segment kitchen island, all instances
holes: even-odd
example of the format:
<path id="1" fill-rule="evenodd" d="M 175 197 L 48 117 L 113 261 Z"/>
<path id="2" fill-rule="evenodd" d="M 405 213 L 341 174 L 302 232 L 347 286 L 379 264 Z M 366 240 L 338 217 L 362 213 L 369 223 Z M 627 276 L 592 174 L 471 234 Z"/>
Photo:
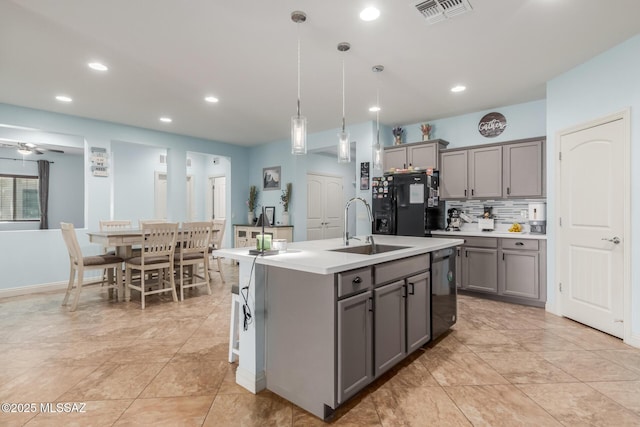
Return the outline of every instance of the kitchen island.
<path id="1" fill-rule="evenodd" d="M 352 240 L 347 250 L 341 239 L 289 243 L 286 252 L 271 256 L 251 256 L 246 248 L 217 250 L 216 255 L 239 260 L 239 286 L 251 312 L 247 327 L 240 327 L 240 358 L 235 381 L 254 393 L 266 388 L 325 420 L 337 407 L 419 347 L 431 339 L 431 253 L 463 244 L 463 239 L 425 238 L 375 235 L 375 244 L 385 252 L 372 254 L 352 253 L 343 250 L 361 252 L 370 247 L 362 236 L 361 241 Z M 455 291 L 453 301 L 455 311 Z"/>

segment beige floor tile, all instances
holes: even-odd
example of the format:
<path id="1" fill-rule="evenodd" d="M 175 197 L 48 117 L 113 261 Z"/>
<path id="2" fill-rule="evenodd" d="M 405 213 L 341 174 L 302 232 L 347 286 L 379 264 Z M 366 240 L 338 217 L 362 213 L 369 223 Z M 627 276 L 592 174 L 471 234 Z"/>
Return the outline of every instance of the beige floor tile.
<path id="1" fill-rule="evenodd" d="M 114 354 L 110 361 L 114 363 L 130 363 L 134 364 L 145 363 L 165 363 L 171 360 L 184 344 L 184 341 L 173 341 L 157 339 L 158 340 L 138 340 L 124 347 L 119 351 Z"/>
<path id="2" fill-rule="evenodd" d="M 472 351 L 455 337 L 455 333 L 452 331 L 442 336 L 436 341 L 425 346 L 424 349 L 426 351 L 435 351 L 446 350 L 450 352 L 470 352 Z"/>
<path id="3" fill-rule="evenodd" d="M 544 329 L 540 330 L 513 330 L 503 331 L 504 335 L 510 339 L 516 342 L 525 350 L 533 352 L 556 351 L 572 351 L 583 350 L 583 348 L 576 344 L 558 336 L 551 331 Z"/>
<path id="4" fill-rule="evenodd" d="M 600 382 L 586 383 L 589 385 L 611 399 L 640 416 L 640 381 L 619 381 L 617 382 Z"/>
<path id="5" fill-rule="evenodd" d="M 394 367 L 381 378 L 380 385 L 381 388 L 421 388 L 439 385 L 425 366 L 418 358 L 418 354 Z"/>
<path id="6" fill-rule="evenodd" d="M 337 409 L 335 413 L 326 422 L 307 412 L 293 404 L 293 427 L 318 427 L 328 425 L 333 425 L 343 427 L 378 427 L 382 425 L 372 398 L 366 393 L 359 395 L 348 401 Z"/>
<path id="7" fill-rule="evenodd" d="M 227 362 L 221 361 L 208 361 L 198 360 L 187 362 L 173 362 L 166 364 L 150 384 L 145 389 L 140 396 L 142 398 L 182 396 L 215 395 L 226 373 Z"/>
<path id="8" fill-rule="evenodd" d="M 155 398 L 149 399 L 136 399 L 134 402 L 114 425 L 118 427 L 130 426 L 135 427 L 145 425 L 149 426 L 184 427 L 200 427 L 206 417 L 213 400 L 213 396 L 191 396 L 189 397 Z"/>
<path id="9" fill-rule="evenodd" d="M 500 352 L 515 351 L 519 352 L 524 351 L 523 347 L 504 333 L 502 330 L 482 330 L 478 331 L 455 331 L 453 336 L 473 352 Z"/>
<path id="10" fill-rule="evenodd" d="M 54 426 L 77 427 L 93 427 L 112 426 L 131 404 L 134 400 L 107 400 L 103 401 L 73 402 L 58 402 L 64 404 L 77 404 L 73 406 L 63 406 L 60 412 L 42 412 L 25 424 L 26 427 L 50 427 Z M 84 402 L 84 406 L 80 405 Z"/>
<path id="11" fill-rule="evenodd" d="M 171 362 L 181 362 L 198 360 L 217 361 L 228 361 L 228 356 L 229 342 L 228 337 L 212 336 L 193 336 L 189 340 L 188 339 L 171 360 Z"/>
<path id="12" fill-rule="evenodd" d="M 553 329 L 551 332 L 567 340 L 572 342 L 586 350 L 608 350 L 615 349 L 626 350 L 631 348 L 619 339 L 607 334 L 585 326 L 580 327 L 564 328 Z"/>
<path id="13" fill-rule="evenodd" d="M 470 426 L 472 425 L 441 387 L 428 387 L 417 389 L 380 388 L 371 394 L 383 426 L 393 427 L 400 426 L 411 426 L 422 427 L 427 425 L 432 426 Z"/>
<path id="14" fill-rule="evenodd" d="M 105 363 L 77 384 L 59 399 L 69 401 L 100 400 L 111 399 L 136 399 L 145 388 L 156 376 L 165 364 L 157 363 L 133 364 L 129 363 L 123 364 Z"/>
<path id="15" fill-rule="evenodd" d="M 270 392 L 262 392 L 256 395 L 250 394 L 218 394 L 215 399 L 204 422 L 203 427 L 221 427 L 225 426 L 262 427 L 271 426 L 275 427 L 286 426 L 291 426 L 293 418 L 292 404 Z"/>
<path id="16" fill-rule="evenodd" d="M 472 386 L 444 387 L 446 392 L 474 426 L 503 426 L 508 427 L 516 425 L 521 426 L 562 426 L 541 407 L 512 385 L 488 385 L 486 386 Z"/>
<path id="17" fill-rule="evenodd" d="M 607 381 L 630 380 L 640 379 L 640 373 L 629 370 L 625 368 L 599 356 L 597 353 L 589 351 L 579 351 L 567 352 L 564 351 L 560 352 L 550 352 L 538 353 L 552 364 L 580 380 L 581 381 Z"/>
<path id="18" fill-rule="evenodd" d="M 640 349 L 631 348 L 627 350 L 603 350 L 593 351 L 597 355 L 613 362 L 627 369 L 640 373 Z"/>
<path id="19" fill-rule="evenodd" d="M 56 367 L 48 366 L 43 367 L 28 369 L 18 376 L 6 383 L 0 384 L 0 402 L 30 403 L 33 402 L 52 402 L 58 398 L 96 370 L 97 366 L 66 367 L 60 366 Z"/>
<path id="20" fill-rule="evenodd" d="M 434 354 L 424 353 L 420 359 L 425 366 L 440 385 L 444 386 L 461 385 L 507 384 L 509 382 L 475 354 L 471 353 L 455 353 L 439 352 Z"/>
<path id="21" fill-rule="evenodd" d="M 539 354 L 527 352 L 505 352 L 503 353 L 494 352 L 490 353 L 478 353 L 477 355 L 510 382 L 513 384 L 522 383 L 545 383 L 568 382 L 577 382 L 575 378 L 556 367 L 546 360 Z"/>
<path id="22" fill-rule="evenodd" d="M 566 383 L 564 384 L 538 384 L 516 385 L 519 389 L 541 406 L 555 418 L 567 426 L 579 426 L 583 425 L 600 426 L 640 426 L 640 417 L 615 402 L 586 384 L 580 383 Z"/>

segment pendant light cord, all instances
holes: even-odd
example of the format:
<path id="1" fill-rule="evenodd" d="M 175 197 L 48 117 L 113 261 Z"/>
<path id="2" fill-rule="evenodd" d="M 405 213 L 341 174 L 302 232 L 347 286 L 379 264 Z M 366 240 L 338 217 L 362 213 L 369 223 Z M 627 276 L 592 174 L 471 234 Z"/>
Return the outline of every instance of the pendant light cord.
<path id="1" fill-rule="evenodd" d="M 345 128 L 345 62 L 343 58 L 342 63 L 342 114 L 342 131 L 344 134 Z"/>
<path id="2" fill-rule="evenodd" d="M 301 24 L 297 23 L 297 33 L 298 38 L 297 43 L 297 117 L 300 118 L 300 112 L 301 84 L 300 70 L 301 68 L 301 52 L 300 45 L 301 47 L 300 34 L 300 25 Z"/>

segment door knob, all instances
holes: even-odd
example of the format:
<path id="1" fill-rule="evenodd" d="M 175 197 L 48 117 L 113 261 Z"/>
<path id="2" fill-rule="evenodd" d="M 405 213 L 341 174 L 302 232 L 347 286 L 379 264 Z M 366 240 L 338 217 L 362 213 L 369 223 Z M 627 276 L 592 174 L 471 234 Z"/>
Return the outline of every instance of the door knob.
<path id="1" fill-rule="evenodd" d="M 622 240 L 618 237 L 616 236 L 610 239 L 608 238 L 603 238 L 600 240 L 607 241 L 611 242 L 615 244 L 619 244 L 621 241 Z"/>

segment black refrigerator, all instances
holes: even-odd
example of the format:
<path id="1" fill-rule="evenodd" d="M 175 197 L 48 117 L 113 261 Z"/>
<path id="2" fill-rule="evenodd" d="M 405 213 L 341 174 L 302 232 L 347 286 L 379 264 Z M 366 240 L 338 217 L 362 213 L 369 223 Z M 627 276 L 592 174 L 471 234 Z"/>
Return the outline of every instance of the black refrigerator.
<path id="1" fill-rule="evenodd" d="M 395 224 L 395 235 L 426 237 L 431 235 L 431 230 L 444 229 L 445 217 L 444 213 L 445 209 L 444 202 L 440 201 L 438 189 L 439 185 L 439 178 L 438 171 L 433 171 L 433 175 L 428 175 L 423 172 L 417 173 L 395 174 L 393 182 L 394 188 Z"/>

